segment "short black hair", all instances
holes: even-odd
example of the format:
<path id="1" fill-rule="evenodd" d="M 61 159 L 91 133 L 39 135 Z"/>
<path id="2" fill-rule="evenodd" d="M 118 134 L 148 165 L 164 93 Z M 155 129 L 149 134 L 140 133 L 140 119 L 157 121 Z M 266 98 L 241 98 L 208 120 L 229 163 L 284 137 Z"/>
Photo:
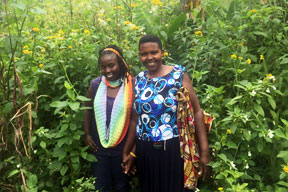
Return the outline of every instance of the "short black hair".
<path id="1" fill-rule="evenodd" d="M 109 54 L 114 54 L 116 55 L 120 70 L 120 76 L 122 77 L 126 76 L 127 71 L 129 74 L 130 72 L 129 67 L 124 64 L 124 60 L 127 63 L 120 48 L 118 46 L 114 45 L 108 45 L 108 46 L 104 48 L 99 51 L 98 63 L 100 66 L 100 61 L 102 56 Z M 120 56 L 116 54 L 112 51 L 110 50 L 104 50 L 107 48 L 111 48 L 117 51 L 120 55 L 122 57 L 118 57 Z"/>
<path id="2" fill-rule="evenodd" d="M 138 49 L 140 50 L 140 45 L 145 43 L 152 42 L 157 43 L 159 48 L 162 50 L 162 43 L 159 37 L 155 35 L 151 34 L 147 35 L 146 35 L 142 37 L 139 41 L 139 45 Z"/>

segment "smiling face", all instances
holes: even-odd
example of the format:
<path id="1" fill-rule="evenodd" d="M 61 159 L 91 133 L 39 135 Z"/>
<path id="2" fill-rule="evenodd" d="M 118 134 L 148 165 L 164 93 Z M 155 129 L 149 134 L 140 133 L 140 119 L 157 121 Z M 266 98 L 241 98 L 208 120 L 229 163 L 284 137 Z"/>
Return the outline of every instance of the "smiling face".
<path id="1" fill-rule="evenodd" d="M 100 60 L 101 74 L 105 76 L 107 80 L 112 81 L 114 81 L 120 78 L 120 69 L 116 54 L 112 53 L 110 54 L 105 54 L 101 56 Z"/>
<path id="2" fill-rule="evenodd" d="M 147 42 L 142 44 L 141 44 L 139 48 L 139 53 L 141 62 L 142 62 L 149 72 L 153 72 L 154 73 L 158 71 L 161 68 L 162 64 L 162 58 L 164 53 L 162 49 L 161 50 L 156 42 Z"/>

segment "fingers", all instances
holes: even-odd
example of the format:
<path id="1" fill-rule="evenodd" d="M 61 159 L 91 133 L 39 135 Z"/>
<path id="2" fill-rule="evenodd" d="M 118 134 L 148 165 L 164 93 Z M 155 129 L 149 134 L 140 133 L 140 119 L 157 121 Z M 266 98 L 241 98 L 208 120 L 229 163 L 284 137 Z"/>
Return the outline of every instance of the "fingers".
<path id="1" fill-rule="evenodd" d="M 209 176 L 210 168 L 208 165 L 202 164 L 200 163 L 199 167 L 198 176 L 198 177 L 202 177 L 202 181 L 206 181 L 207 180 Z"/>
<path id="2" fill-rule="evenodd" d="M 99 149 L 98 148 L 97 146 L 91 138 L 88 138 L 86 141 L 86 145 L 89 146 L 92 151 L 95 152 Z"/>

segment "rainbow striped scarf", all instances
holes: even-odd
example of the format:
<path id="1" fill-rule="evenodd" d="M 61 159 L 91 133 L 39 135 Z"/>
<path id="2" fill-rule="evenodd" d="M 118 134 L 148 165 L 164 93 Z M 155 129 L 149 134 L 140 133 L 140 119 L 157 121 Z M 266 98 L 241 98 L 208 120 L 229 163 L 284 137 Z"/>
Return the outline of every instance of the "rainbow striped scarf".
<path id="1" fill-rule="evenodd" d="M 124 138 L 127 132 L 129 126 L 132 104 L 132 96 L 133 92 L 132 87 L 132 79 L 131 75 L 128 75 L 128 78 L 125 78 L 125 82 L 121 86 L 115 99 L 112 109 L 109 128 L 106 124 L 106 114 L 107 92 L 107 86 L 105 83 L 105 77 L 103 76 L 94 99 L 94 110 L 97 128 L 98 133 L 101 143 L 104 148 L 109 148 L 117 146 Z"/>

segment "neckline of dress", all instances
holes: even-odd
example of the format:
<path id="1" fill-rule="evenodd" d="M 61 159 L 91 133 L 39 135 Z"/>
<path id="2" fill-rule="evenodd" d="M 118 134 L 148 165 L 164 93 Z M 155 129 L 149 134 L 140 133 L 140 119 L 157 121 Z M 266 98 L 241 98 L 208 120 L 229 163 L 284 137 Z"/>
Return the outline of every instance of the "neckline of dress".
<path id="1" fill-rule="evenodd" d="M 147 69 L 144 73 L 144 77 L 145 75 L 146 79 L 151 79 L 149 80 L 155 79 L 162 78 L 168 75 L 175 70 L 176 65 L 174 65 L 172 70 L 167 73 L 167 74 L 157 77 L 152 77 L 154 78 L 148 77 L 147 78 L 148 71 Z"/>

